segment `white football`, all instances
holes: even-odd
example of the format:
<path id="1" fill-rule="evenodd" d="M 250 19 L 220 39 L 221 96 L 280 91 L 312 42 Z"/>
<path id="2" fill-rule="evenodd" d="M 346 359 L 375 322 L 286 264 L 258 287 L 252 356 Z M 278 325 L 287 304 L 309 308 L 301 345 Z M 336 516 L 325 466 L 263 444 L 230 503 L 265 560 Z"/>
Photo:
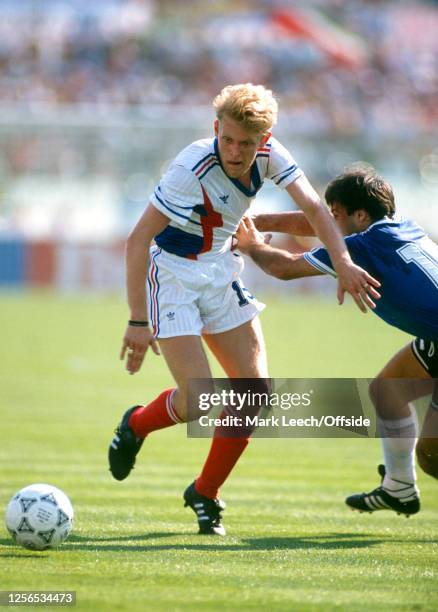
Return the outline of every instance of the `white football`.
<path id="1" fill-rule="evenodd" d="M 22 489 L 14 495 L 7 506 L 5 520 L 7 529 L 16 543 L 26 548 L 34 550 L 42 550 L 59 546 L 68 536 L 72 529 L 74 512 L 70 500 L 59 488 L 46 484 L 33 484 Z"/>

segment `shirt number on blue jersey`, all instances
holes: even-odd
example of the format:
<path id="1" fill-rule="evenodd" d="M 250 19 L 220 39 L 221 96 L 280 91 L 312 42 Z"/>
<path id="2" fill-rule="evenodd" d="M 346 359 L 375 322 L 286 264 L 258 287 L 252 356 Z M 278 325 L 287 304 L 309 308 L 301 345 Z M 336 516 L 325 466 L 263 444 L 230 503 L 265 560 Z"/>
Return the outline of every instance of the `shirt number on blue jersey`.
<path id="1" fill-rule="evenodd" d="M 438 290 L 438 268 L 436 260 L 432 259 L 430 255 L 419 246 L 413 243 L 409 243 L 396 250 L 397 252 L 406 263 L 414 263 L 431 281 Z"/>

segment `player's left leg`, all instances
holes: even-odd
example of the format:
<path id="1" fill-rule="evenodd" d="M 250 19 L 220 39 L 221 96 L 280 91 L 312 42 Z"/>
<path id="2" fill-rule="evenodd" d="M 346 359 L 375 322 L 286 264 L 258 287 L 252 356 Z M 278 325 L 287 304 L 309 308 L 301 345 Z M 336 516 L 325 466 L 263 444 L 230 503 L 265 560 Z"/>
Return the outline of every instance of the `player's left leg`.
<path id="1" fill-rule="evenodd" d="M 423 423 L 421 434 L 416 447 L 416 454 L 418 463 L 425 473 L 435 478 L 438 478 L 438 341 L 424 340 L 417 338 L 412 344 L 414 352 L 417 358 L 427 370 L 435 382 L 433 397 Z"/>
<path id="2" fill-rule="evenodd" d="M 268 374 L 266 352 L 260 323 L 256 315 L 264 308 L 246 289 L 238 277 L 243 267 L 243 259 L 236 253 L 230 252 L 215 264 L 215 272 L 210 289 L 202 293 L 198 302 L 203 324 L 203 338 L 235 386 L 238 378 L 253 379 L 255 386 L 266 388 Z M 219 490 L 248 444 L 251 431 L 230 432 L 229 429 L 218 427 L 214 433 L 209 453 L 199 478 L 186 489 L 184 496 L 185 503 L 197 513 L 199 522 L 200 512 L 207 511 L 212 499 L 218 501 Z M 224 410 L 228 410 L 229 406 L 223 406 Z"/>
<path id="3" fill-rule="evenodd" d="M 260 393 L 268 391 L 268 371 L 266 351 L 261 325 L 259 319 L 255 318 L 231 330 L 221 333 L 204 335 L 204 339 L 230 379 L 254 379 L 251 389 Z M 218 498 L 219 488 L 226 480 L 248 444 L 251 431 L 243 429 L 233 433 L 233 437 L 227 437 L 227 433 L 218 428 L 216 428 L 209 453 L 200 475 L 195 482 L 195 488 L 198 493 L 210 498 Z"/>
<path id="4" fill-rule="evenodd" d="M 269 378 L 266 349 L 260 320 L 258 315 L 251 320 L 227 332 L 204 334 L 203 338 L 229 378 Z"/>
<path id="5" fill-rule="evenodd" d="M 438 479 L 438 382 L 435 378 L 435 389 L 429 409 L 424 420 L 420 438 L 417 443 L 416 450 L 417 462 L 425 473 L 433 477 Z"/>
<path id="6" fill-rule="evenodd" d="M 379 472 L 382 477 L 381 486 L 367 494 L 351 495 L 345 502 L 354 509 L 367 512 L 385 509 L 389 509 L 408 515 L 414 514 L 420 510 L 419 492 L 416 486 L 415 461 L 415 446 L 418 434 L 417 418 L 414 407 L 409 403 L 432 392 L 432 381 L 428 372 L 416 358 L 411 343 L 399 351 L 386 365 L 370 385 L 370 395 L 376 410 L 383 449 L 385 466 L 379 466 Z"/>
<path id="7" fill-rule="evenodd" d="M 204 338 L 209 347 L 220 363 L 228 377 L 232 379 L 253 379 L 256 390 L 263 393 L 267 388 L 268 371 L 265 345 L 259 319 L 255 318 L 231 330 L 215 334 L 206 334 Z M 221 427 L 217 427 L 214 433 L 209 453 L 199 476 L 184 492 L 185 504 L 189 506 L 199 515 L 199 510 L 203 511 L 204 507 L 208 507 L 209 500 L 217 500 L 225 509 L 225 503 L 219 500 L 219 489 L 228 477 L 248 444 L 251 431 L 240 430 L 233 433 L 233 437 L 229 437 L 229 432 L 225 431 Z M 226 535 L 222 525 L 222 530 L 212 532 L 222 535 Z"/>

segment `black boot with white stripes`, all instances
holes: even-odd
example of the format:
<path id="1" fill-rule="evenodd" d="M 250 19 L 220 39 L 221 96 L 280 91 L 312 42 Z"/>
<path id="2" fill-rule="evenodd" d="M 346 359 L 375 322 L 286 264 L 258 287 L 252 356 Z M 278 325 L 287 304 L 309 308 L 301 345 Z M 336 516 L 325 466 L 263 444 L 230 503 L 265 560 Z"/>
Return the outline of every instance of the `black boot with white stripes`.
<path id="1" fill-rule="evenodd" d="M 183 496 L 185 507 L 190 506 L 197 516 L 199 528 L 199 534 L 207 534 L 225 536 L 226 532 L 224 527 L 221 521 L 222 517 L 221 512 L 225 509 L 226 505 L 224 501 L 219 499 L 212 499 L 204 496 L 198 493 L 195 488 L 194 481 L 185 491 Z"/>
<path id="2" fill-rule="evenodd" d="M 129 425 L 129 419 L 131 415 L 139 406 L 137 404 L 125 412 L 120 423 L 115 431 L 115 435 L 112 440 L 109 447 L 108 454 L 110 470 L 114 478 L 121 481 L 127 477 L 133 468 L 135 463 L 136 457 L 143 443 L 144 439 L 136 437 Z"/>
<path id="3" fill-rule="evenodd" d="M 394 490 L 387 489 L 383 485 L 383 480 L 385 476 L 385 465 L 378 465 L 378 471 L 382 479 L 382 485 L 369 493 L 365 493 L 352 495 L 346 498 L 345 503 L 353 510 L 370 513 L 380 510 L 391 510 L 400 515 L 402 514 L 408 517 L 419 512 L 420 508 L 420 500 L 417 488 L 413 484 L 400 481 L 394 481 L 401 486 Z M 391 492 L 397 494 L 397 496 L 392 495 Z"/>

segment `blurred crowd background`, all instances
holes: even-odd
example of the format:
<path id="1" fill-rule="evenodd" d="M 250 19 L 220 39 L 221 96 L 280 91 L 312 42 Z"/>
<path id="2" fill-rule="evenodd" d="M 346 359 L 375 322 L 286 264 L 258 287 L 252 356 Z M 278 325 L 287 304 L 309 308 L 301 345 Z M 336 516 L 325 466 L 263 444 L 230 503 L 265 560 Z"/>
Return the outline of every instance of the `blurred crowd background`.
<path id="1" fill-rule="evenodd" d="M 66 105 L 92 104 L 108 109 L 114 106 L 183 105 L 209 104 L 211 99 L 224 84 L 243 80 L 263 83 L 273 88 L 282 99 L 284 109 L 292 113 L 301 132 L 320 133 L 360 133 L 365 130 L 415 132 L 427 131 L 436 125 L 438 114 L 436 99 L 437 84 L 438 14 L 434 3 L 378 0 L 325 0 L 305 2 L 252 0 L 211 1 L 191 0 L 69 0 L 2 0 L 2 18 L 0 22 L 0 101 L 31 108 L 42 104 L 51 109 Z"/>
<path id="2" fill-rule="evenodd" d="M 211 100 L 225 84 L 241 82 L 263 83 L 274 90 L 280 102 L 280 120 L 274 134 L 288 147 L 321 193 L 326 182 L 346 165 L 360 159 L 373 164 L 393 182 L 401 211 L 418 219 L 436 238 L 438 234 L 438 2 L 414 0 L 211 0 L 19 0 L 0 1 L 0 240 L 9 243 L 14 240 L 94 245 L 122 240 L 142 211 L 157 178 L 179 149 L 193 140 L 212 134 Z M 281 209 L 290 203 L 269 186 L 257 207 Z"/>

